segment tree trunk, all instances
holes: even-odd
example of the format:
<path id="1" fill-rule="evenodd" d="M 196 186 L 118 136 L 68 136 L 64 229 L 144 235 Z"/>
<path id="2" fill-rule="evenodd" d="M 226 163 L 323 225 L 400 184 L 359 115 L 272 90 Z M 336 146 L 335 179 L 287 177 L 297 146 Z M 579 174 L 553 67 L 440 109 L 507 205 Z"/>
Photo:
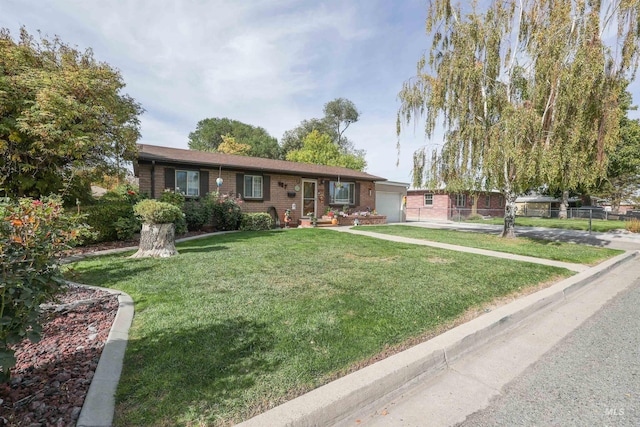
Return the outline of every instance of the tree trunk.
<path id="1" fill-rule="evenodd" d="M 505 191 L 504 195 L 505 199 L 505 211 L 503 233 L 502 231 L 501 237 L 508 238 L 516 238 L 515 232 L 516 200 L 516 195 L 510 191 Z"/>
<path id="2" fill-rule="evenodd" d="M 569 191 L 567 190 L 563 190 L 560 204 L 559 217 L 561 219 L 567 219 L 567 211 L 568 205 Z"/>
<path id="3" fill-rule="evenodd" d="M 169 257 L 178 254 L 175 245 L 175 227 L 172 222 L 167 224 L 143 224 L 140 236 L 140 242 L 138 251 L 130 258 L 155 257 Z"/>

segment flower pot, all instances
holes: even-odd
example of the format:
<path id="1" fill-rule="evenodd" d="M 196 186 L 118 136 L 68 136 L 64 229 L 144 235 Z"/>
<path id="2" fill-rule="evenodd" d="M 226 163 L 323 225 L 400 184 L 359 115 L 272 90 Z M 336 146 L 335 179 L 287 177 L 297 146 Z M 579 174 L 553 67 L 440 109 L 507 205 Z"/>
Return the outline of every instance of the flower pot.
<path id="1" fill-rule="evenodd" d="M 333 218 L 331 221 L 331 222 L 333 225 L 337 225 L 338 224 L 338 220 L 337 218 Z"/>

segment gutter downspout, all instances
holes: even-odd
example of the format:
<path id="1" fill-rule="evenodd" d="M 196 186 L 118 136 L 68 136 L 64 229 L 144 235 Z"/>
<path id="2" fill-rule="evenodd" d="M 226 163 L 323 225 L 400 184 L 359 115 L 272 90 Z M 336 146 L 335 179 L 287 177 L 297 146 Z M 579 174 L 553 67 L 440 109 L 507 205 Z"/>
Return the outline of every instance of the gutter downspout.
<path id="1" fill-rule="evenodd" d="M 154 199 L 155 199 L 155 160 L 152 160 L 151 173 L 151 198 Z"/>

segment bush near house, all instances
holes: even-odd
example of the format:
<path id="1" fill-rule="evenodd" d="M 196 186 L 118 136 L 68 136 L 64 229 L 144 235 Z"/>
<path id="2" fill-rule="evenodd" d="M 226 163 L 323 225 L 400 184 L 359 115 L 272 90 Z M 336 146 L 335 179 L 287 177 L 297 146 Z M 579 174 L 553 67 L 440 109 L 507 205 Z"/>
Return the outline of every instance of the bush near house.
<path id="1" fill-rule="evenodd" d="M 60 198 L 45 198 L 41 201 L 28 198 L 24 198 L 15 202 L 6 201 L 0 205 L 0 258 L 2 262 L 0 266 L 0 332 L 0 380 L 9 378 L 10 370 L 15 364 L 16 360 L 11 346 L 26 338 L 32 341 L 39 340 L 41 331 L 39 306 L 58 291 L 63 279 L 58 267 L 57 258 L 67 249 L 85 235 L 86 227 L 80 224 L 81 216 L 65 213 Z"/>
<path id="2" fill-rule="evenodd" d="M 242 213 L 242 219 L 241 223 L 240 230 L 247 231 L 253 231 L 270 230 L 273 226 L 273 220 L 270 214 L 266 213 Z"/>

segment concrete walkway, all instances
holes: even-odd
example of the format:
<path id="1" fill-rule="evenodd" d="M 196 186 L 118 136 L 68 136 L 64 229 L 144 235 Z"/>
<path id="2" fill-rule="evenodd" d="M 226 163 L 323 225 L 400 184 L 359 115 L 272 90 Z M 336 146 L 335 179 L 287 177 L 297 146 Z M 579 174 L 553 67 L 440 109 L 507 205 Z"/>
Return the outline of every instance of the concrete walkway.
<path id="1" fill-rule="evenodd" d="M 625 230 L 614 230 L 607 232 L 589 232 L 577 230 L 537 227 L 516 226 L 516 236 L 542 239 L 552 241 L 581 244 L 593 246 L 624 250 L 636 250 L 640 249 L 640 234 L 636 233 L 631 233 Z M 484 233 L 497 235 L 501 233 L 503 226 L 490 224 L 446 221 L 414 221 L 398 224 L 404 225 L 429 228 L 448 229 L 463 231 Z"/>
<path id="2" fill-rule="evenodd" d="M 349 228 L 343 227 L 333 228 L 331 230 L 350 233 L 396 242 L 426 246 L 468 253 L 526 262 L 565 268 L 577 272 L 581 272 L 589 269 L 589 266 L 546 259 L 520 255 L 462 246 L 404 237 L 377 233 L 375 233 L 375 227 L 368 228 L 374 231 L 367 231 L 362 228 L 356 227 Z"/>

